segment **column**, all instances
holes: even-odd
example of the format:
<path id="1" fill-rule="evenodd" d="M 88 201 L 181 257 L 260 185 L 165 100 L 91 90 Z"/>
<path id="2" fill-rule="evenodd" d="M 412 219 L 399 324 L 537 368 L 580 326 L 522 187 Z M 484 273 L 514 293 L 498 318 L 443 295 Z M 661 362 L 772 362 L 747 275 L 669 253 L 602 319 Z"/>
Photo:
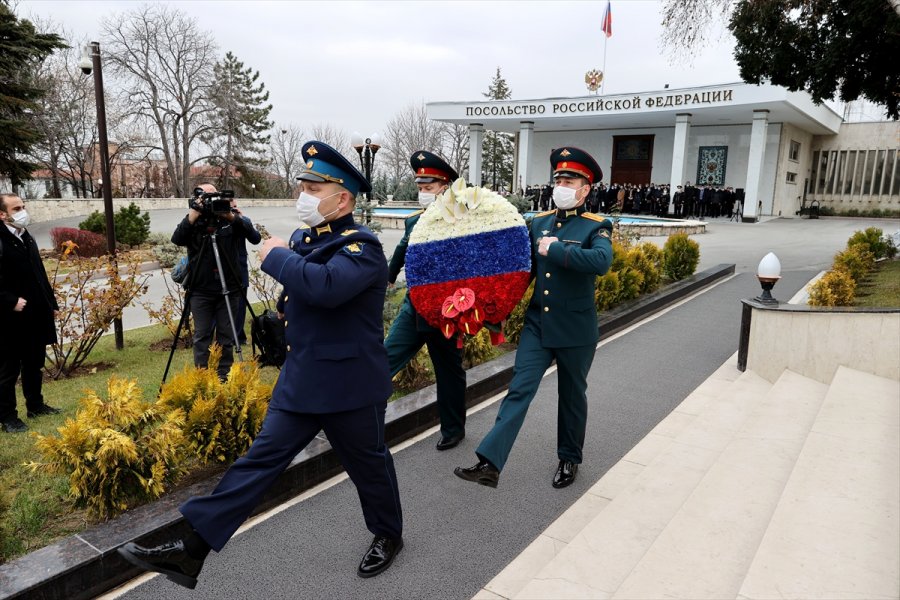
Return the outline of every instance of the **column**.
<path id="1" fill-rule="evenodd" d="M 469 175 L 468 182 L 477 187 L 481 186 L 482 182 L 481 178 L 483 145 L 484 133 L 484 125 L 477 123 L 471 123 L 469 126 Z"/>
<path id="2" fill-rule="evenodd" d="M 746 222 L 755 222 L 759 220 L 760 184 L 764 161 L 767 131 L 768 110 L 754 110 L 749 151 L 745 192 L 742 220 Z"/>
<path id="3" fill-rule="evenodd" d="M 668 214 L 674 214 L 674 195 L 679 185 L 683 186 L 686 180 L 684 176 L 684 172 L 692 114 L 688 113 L 680 113 L 676 115 L 674 139 L 672 154 L 672 166 L 670 178 L 670 203 L 668 209 Z"/>
<path id="4" fill-rule="evenodd" d="M 521 121 L 520 126 L 518 144 L 517 180 L 516 184 L 524 189 L 529 185 L 528 174 L 528 167 L 533 146 L 534 132 L 534 122 L 528 121 Z"/>

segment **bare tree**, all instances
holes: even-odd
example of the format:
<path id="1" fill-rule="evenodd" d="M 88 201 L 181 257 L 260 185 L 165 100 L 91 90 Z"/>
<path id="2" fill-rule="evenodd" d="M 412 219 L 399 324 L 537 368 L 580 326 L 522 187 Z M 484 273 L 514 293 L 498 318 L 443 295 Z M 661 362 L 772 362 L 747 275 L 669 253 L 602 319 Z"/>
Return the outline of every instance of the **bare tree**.
<path id="1" fill-rule="evenodd" d="M 660 41 L 662 47 L 668 53 L 673 64 L 685 60 L 689 61 L 701 51 L 712 38 L 716 39 L 723 33 L 735 4 L 735 0 L 664 0 L 662 9 L 664 33 Z"/>
<path id="2" fill-rule="evenodd" d="M 209 99 L 211 77 L 217 49 L 212 35 L 199 29 L 197 22 L 180 11 L 161 4 L 151 4 L 103 21 L 107 62 L 120 78 L 122 93 L 132 108 L 133 114 L 149 120 L 157 130 L 160 149 L 165 162 L 174 196 L 186 196 L 191 186 L 190 167 L 203 158 L 191 159 L 195 145 L 209 129 L 208 115 L 212 109 Z"/>
<path id="3" fill-rule="evenodd" d="M 467 126 L 448 123 L 444 123 L 442 139 L 443 137 L 442 149 L 444 157 L 460 176 L 468 179 L 469 145 L 469 131 Z"/>
<path id="4" fill-rule="evenodd" d="M 328 123 L 317 123 L 311 127 L 311 139 L 321 141 L 331 146 L 352 160 L 352 155 L 356 153 L 350 145 L 350 138 L 346 131 L 339 128 Z"/>
<path id="5" fill-rule="evenodd" d="M 290 125 L 276 126 L 271 135 L 271 139 L 269 143 L 269 158 L 272 165 L 279 177 L 279 186 L 276 191 L 284 198 L 290 197 L 295 183 L 295 178 L 299 173 L 302 163 L 301 149 L 305 140 L 302 129 L 292 124 Z"/>

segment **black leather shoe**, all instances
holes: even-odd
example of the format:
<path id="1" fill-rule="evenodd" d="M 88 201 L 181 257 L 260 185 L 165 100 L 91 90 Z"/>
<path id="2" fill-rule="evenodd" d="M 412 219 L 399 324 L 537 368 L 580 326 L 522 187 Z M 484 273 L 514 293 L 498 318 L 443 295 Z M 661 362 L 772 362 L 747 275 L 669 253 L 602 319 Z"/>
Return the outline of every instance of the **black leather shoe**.
<path id="1" fill-rule="evenodd" d="M 578 465 L 572 462 L 562 460 L 559 464 L 558 468 L 554 476 L 552 484 L 553 488 L 563 488 L 568 486 L 574 482 L 578 469 Z"/>
<path id="2" fill-rule="evenodd" d="M 358 576 L 364 578 L 374 577 L 384 571 L 389 567 L 396 556 L 404 546 L 402 538 L 391 538 L 384 536 L 376 536 L 365 554 L 358 568 Z"/>
<path id="3" fill-rule="evenodd" d="M 491 463 L 485 460 L 480 460 L 477 464 L 472 467 L 468 468 L 457 467 L 454 471 L 457 476 L 465 480 L 475 482 L 493 488 L 497 488 L 499 477 L 499 470 L 494 467 Z"/>
<path id="4" fill-rule="evenodd" d="M 446 437 L 442 437 L 439 441 L 436 446 L 437 450 L 442 451 L 450 449 L 456 447 L 464 438 L 466 434 L 463 433 L 452 436 Z"/>
<path id="5" fill-rule="evenodd" d="M 33 410 L 27 410 L 27 418 L 34 418 L 39 416 L 59 414 L 62 412 L 58 409 L 45 404 L 37 409 Z"/>
<path id="6" fill-rule="evenodd" d="M 151 548 L 144 548 L 132 542 L 127 543 L 118 549 L 118 553 L 130 563 L 144 570 L 156 572 L 166 575 L 171 581 L 190 589 L 194 589 L 197 583 L 197 579 L 205 560 L 192 558 L 187 552 L 181 539 Z"/>
<path id="7" fill-rule="evenodd" d="M 28 427 L 22 420 L 17 417 L 14 418 L 1 423 L 2 430 L 8 433 L 20 433 L 28 431 Z"/>

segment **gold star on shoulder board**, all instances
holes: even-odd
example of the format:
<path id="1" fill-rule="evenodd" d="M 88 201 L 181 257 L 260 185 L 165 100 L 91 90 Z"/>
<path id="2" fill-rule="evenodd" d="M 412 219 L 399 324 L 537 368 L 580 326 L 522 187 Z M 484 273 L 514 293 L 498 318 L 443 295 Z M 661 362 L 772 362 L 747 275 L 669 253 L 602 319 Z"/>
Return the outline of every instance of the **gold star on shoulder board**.
<path id="1" fill-rule="evenodd" d="M 307 151 L 308 156 L 315 156 L 318 152 L 315 146 L 310 146 Z"/>
<path id="2" fill-rule="evenodd" d="M 560 154 L 561 156 L 566 157 L 571 155 L 571 152 L 568 151 L 568 149 L 563 149 L 561 153 Z"/>

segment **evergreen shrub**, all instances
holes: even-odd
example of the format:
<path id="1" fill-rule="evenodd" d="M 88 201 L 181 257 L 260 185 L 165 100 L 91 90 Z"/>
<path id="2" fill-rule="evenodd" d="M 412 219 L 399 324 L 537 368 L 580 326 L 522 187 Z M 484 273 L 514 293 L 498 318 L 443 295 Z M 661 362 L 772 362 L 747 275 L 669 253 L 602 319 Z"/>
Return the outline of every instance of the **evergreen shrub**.
<path id="1" fill-rule="evenodd" d="M 184 412 L 178 409 L 168 410 L 156 403 L 144 402 L 136 381 L 111 376 L 107 384 L 107 397 L 103 398 L 91 390 L 86 392 L 74 419 L 69 418 L 58 430 L 58 436 L 34 434 L 36 447 L 45 462 L 28 464 L 33 470 L 42 469 L 68 476 L 70 495 L 78 506 L 86 506 L 96 517 L 107 518 L 132 506 L 157 498 L 185 472 L 183 437 Z"/>
<path id="2" fill-rule="evenodd" d="M 699 244 L 682 232 L 669 236 L 663 248 L 663 273 L 669 280 L 676 281 L 684 279 L 694 274 L 699 263 L 700 253 Z"/>
<path id="3" fill-rule="evenodd" d="M 827 307 L 852 305 L 855 295 L 856 283 L 847 270 L 835 269 L 829 271 L 810 287 L 808 304 L 812 306 L 820 306 Z"/>

